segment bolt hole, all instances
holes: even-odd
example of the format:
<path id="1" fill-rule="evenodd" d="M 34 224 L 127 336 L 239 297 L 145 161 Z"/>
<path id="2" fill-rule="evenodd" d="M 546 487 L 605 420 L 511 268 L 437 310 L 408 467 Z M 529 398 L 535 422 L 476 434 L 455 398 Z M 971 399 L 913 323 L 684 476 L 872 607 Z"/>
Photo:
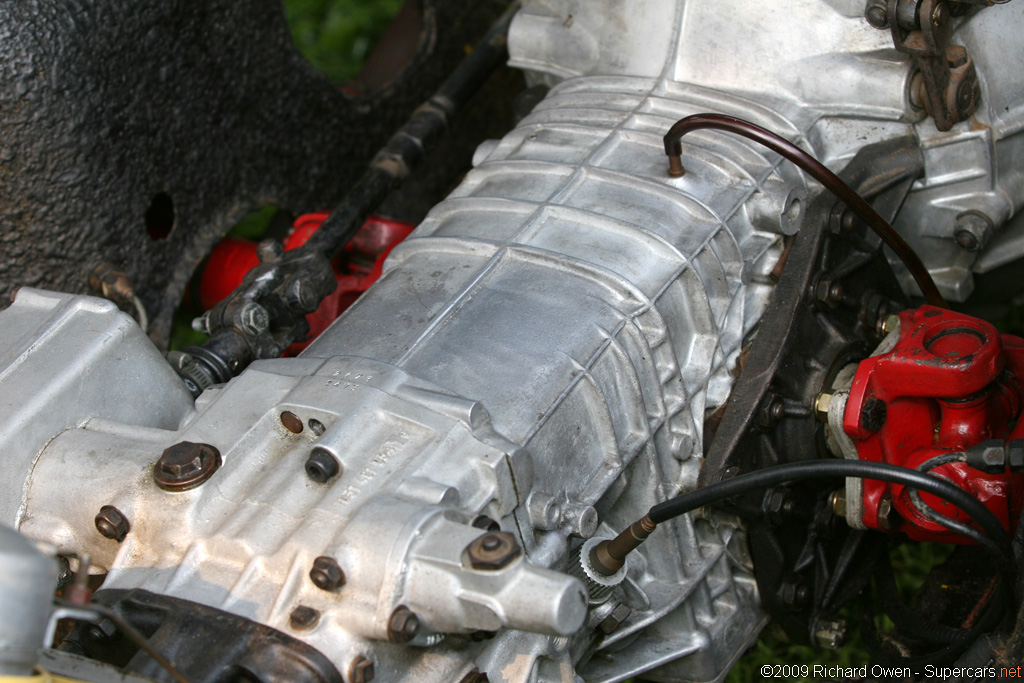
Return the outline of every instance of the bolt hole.
<path id="1" fill-rule="evenodd" d="M 175 216 L 173 202 L 170 196 L 163 191 L 154 196 L 144 215 L 146 230 L 151 240 L 160 241 L 168 238 L 174 228 Z"/>
<path id="2" fill-rule="evenodd" d="M 325 430 L 325 425 L 321 422 L 314 418 L 310 418 L 307 423 L 310 430 L 315 434 L 313 435 L 319 436 L 323 434 Z"/>
<path id="3" fill-rule="evenodd" d="M 784 222 L 791 225 L 797 222 L 800 217 L 802 209 L 802 201 L 798 198 L 794 197 L 783 211 L 782 218 Z"/>

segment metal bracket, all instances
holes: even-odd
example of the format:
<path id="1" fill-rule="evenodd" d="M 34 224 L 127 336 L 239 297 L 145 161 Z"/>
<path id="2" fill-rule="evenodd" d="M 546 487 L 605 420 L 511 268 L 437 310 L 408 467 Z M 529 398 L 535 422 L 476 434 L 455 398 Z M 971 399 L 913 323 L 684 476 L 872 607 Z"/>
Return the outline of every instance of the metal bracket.
<path id="1" fill-rule="evenodd" d="M 911 81 L 910 99 L 913 106 L 924 108 L 933 119 L 939 131 L 948 131 L 955 123 L 968 119 L 975 112 L 981 93 L 973 61 L 963 46 L 949 45 L 954 27 L 954 17 L 963 15 L 983 7 L 954 0 L 887 0 L 886 12 L 890 31 L 897 50 L 911 55 L 918 72 Z"/>

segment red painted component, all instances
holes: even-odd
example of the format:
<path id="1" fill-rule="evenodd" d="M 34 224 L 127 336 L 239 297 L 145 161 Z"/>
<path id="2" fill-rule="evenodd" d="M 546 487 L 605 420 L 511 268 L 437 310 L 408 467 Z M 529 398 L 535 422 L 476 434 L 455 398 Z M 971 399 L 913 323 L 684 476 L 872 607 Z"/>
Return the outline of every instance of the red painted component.
<path id="1" fill-rule="evenodd" d="M 988 439 L 1007 440 L 1024 436 L 1024 420 L 1018 421 L 1024 401 L 1024 339 L 999 333 L 991 323 L 929 305 L 900 314 L 900 337 L 893 350 L 861 361 L 855 374 L 844 417 L 844 430 L 853 440 L 860 458 L 914 468 L 936 455 L 952 451 L 964 451 Z M 913 539 L 961 543 L 971 542 L 922 517 L 909 499 L 909 491 L 902 486 L 865 479 L 863 523 L 869 527 L 904 532 Z M 1024 474 L 986 474 L 961 463 L 951 463 L 932 470 L 978 498 L 1009 530 L 1016 524 L 1024 497 Z M 944 515 L 966 524 L 970 522 L 966 515 L 933 495 L 922 494 L 923 501 Z M 880 521 L 879 506 L 888 498 L 895 513 Z"/>
<path id="2" fill-rule="evenodd" d="M 310 327 L 308 340 L 314 339 L 380 277 L 384 261 L 392 248 L 408 236 L 415 227 L 410 224 L 371 216 L 364 224 L 345 248 L 334 260 L 333 264 L 338 281 L 338 288 L 322 301 L 318 309 L 306 317 Z M 200 280 L 200 299 L 204 308 L 208 310 L 225 297 L 241 282 L 245 274 L 259 262 L 256 253 L 256 242 L 230 237 L 222 241 L 210 255 Z M 291 250 L 304 244 L 328 216 L 326 212 L 304 214 L 297 218 L 290 233 L 284 240 L 285 250 Z M 309 341 L 294 344 L 287 350 L 286 355 L 295 355 L 307 345 Z"/>

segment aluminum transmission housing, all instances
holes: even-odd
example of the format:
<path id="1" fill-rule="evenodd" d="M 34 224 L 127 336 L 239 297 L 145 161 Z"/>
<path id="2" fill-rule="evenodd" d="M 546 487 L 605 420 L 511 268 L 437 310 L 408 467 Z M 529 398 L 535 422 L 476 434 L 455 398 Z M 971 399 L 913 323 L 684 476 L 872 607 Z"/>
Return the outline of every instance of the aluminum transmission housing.
<path id="1" fill-rule="evenodd" d="M 663 681 L 715 680 L 723 675 L 764 624 L 741 525 L 733 517 L 696 513 L 659 529 L 611 586 L 581 570 L 577 556 L 585 539 L 608 537 L 664 498 L 694 487 L 701 464 L 704 416 L 727 399 L 740 349 L 765 307 L 783 236 L 798 230 L 808 191 L 803 175 L 755 144 L 712 132 L 686 137 L 687 175 L 676 180 L 666 175 L 660 137 L 675 119 L 704 110 L 740 116 L 781 133 L 838 167 L 864 144 L 927 128 L 906 100 L 909 62 L 862 19 L 863 2 L 734 3 L 725 17 L 719 2 L 640 2 L 526 1 L 509 34 L 512 62 L 553 87 L 545 100 L 506 137 L 480 148 L 477 167 L 389 258 L 383 278 L 298 358 L 257 362 L 236 379 L 192 401 L 173 372 L 133 322 L 102 301 L 25 289 L 0 317 L 0 445 L 4 450 L 2 520 L 72 556 L 88 551 L 107 575 L 104 589 L 140 588 L 221 609 L 278 629 L 315 647 L 344 672 L 359 657 L 373 660 L 377 681 L 459 681 L 477 671 L 496 681 L 619 681 L 641 673 Z M 165 491 L 154 482 L 154 466 L 165 449 L 183 442 L 213 446 L 222 464 L 204 483 L 185 491 Z M 492 564 L 481 563 L 473 548 L 493 520 L 514 548 Z M 114 506 L 131 525 L 122 542 L 100 536 L 93 520 L 102 506 Z M 310 578 L 317 557 L 335 561 L 345 578 L 322 583 Z M 338 471 L 316 481 L 303 469 L 313 453 Z M 290 617 L 299 606 L 317 610 L 318 622 L 297 627 Z M 396 633 L 396 612 L 415 615 L 421 628 Z M 815 28 L 786 43 L 793 26 Z M 768 42 L 793 45 L 789 54 L 768 49 Z"/>

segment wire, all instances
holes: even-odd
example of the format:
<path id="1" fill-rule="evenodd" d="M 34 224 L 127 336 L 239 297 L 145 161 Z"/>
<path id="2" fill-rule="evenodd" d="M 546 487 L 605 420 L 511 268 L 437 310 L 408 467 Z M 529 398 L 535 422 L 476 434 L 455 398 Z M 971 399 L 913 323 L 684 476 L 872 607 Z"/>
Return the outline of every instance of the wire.
<path id="1" fill-rule="evenodd" d="M 909 498 L 914 508 L 926 519 L 943 527 L 952 532 L 957 533 L 969 538 L 982 546 L 993 544 L 992 540 L 979 534 L 976 530 L 944 515 L 925 503 L 917 489 L 910 489 Z M 921 472 L 926 473 L 938 467 L 948 464 L 966 461 L 967 454 L 962 452 L 950 452 L 935 456 L 921 463 L 916 469 Z"/>
<path id="2" fill-rule="evenodd" d="M 873 207 L 836 175 L 806 152 L 780 136 L 750 122 L 734 117 L 708 113 L 689 116 L 677 121 L 664 136 L 665 151 L 669 158 L 669 174 L 675 177 L 681 176 L 686 172 L 681 162 L 682 147 L 681 138 L 690 131 L 701 129 L 714 129 L 732 132 L 759 143 L 784 157 L 806 172 L 840 199 L 880 237 L 902 261 L 914 279 L 929 304 L 944 308 L 949 308 L 927 269 L 912 248 Z"/>
<path id="3" fill-rule="evenodd" d="M 773 466 L 696 489 L 652 507 L 647 516 L 657 525 L 706 505 L 751 491 L 798 480 L 844 477 L 855 477 L 896 483 L 926 492 L 948 501 L 967 514 L 983 529 L 992 545 L 982 544 L 997 552 L 1010 576 L 1013 572 L 1011 564 L 1012 553 L 1010 537 L 994 514 L 974 497 L 946 480 L 911 469 L 883 463 L 848 460 L 815 460 Z"/>
<path id="4" fill-rule="evenodd" d="M 946 480 L 924 472 L 884 463 L 847 460 L 807 461 L 774 466 L 715 483 L 681 495 L 652 507 L 644 519 L 659 524 L 703 506 L 754 490 L 799 480 L 839 477 L 855 477 L 901 484 L 911 489 L 911 497 L 923 490 L 951 503 L 969 515 L 985 532 L 987 536 L 936 513 L 936 522 L 973 540 L 994 556 L 999 581 L 996 590 L 1010 597 L 1008 587 L 1014 585 L 1015 571 L 1010 537 L 994 514 L 973 496 Z M 969 628 L 957 629 L 936 624 L 921 624 L 922 628 L 931 627 L 931 640 L 947 640 L 948 646 L 926 656 L 900 660 L 904 663 L 927 663 L 962 652 L 983 632 L 994 626 L 1002 614 L 1003 604 L 994 597 L 984 610 L 982 618 Z M 921 464 L 922 468 L 930 469 L 966 457 L 964 453 L 944 453 Z"/>
<path id="5" fill-rule="evenodd" d="M 51 642 L 57 619 L 71 619 L 96 623 L 104 619 L 111 621 L 117 628 L 147 654 L 174 679 L 180 683 L 191 683 L 171 661 L 156 650 L 148 641 L 146 637 L 129 624 L 116 612 L 105 605 L 91 603 L 83 605 L 70 603 L 63 600 L 55 600 L 56 609 L 51 617 L 51 624 L 52 628 L 48 626 L 49 638 L 46 642 Z"/>

